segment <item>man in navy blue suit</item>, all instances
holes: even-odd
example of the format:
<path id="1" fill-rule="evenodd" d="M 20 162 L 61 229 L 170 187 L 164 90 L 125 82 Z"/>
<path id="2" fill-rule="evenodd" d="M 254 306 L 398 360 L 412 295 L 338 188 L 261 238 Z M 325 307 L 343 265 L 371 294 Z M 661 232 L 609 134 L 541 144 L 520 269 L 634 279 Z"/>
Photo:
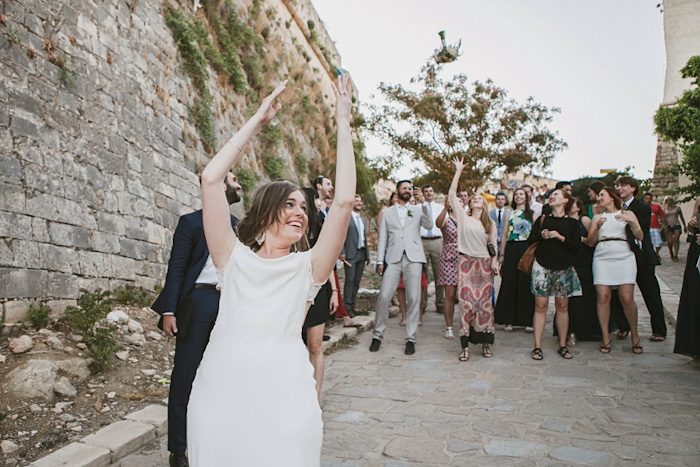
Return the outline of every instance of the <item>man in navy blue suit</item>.
<path id="1" fill-rule="evenodd" d="M 168 404 L 168 449 L 171 453 L 169 461 L 171 467 L 188 467 L 188 462 L 185 453 L 187 445 L 187 407 L 195 375 L 207 344 L 218 313 L 219 301 L 219 292 L 216 288 L 217 274 L 209 254 L 203 228 L 202 209 L 192 213 L 181 216 L 173 236 L 173 244 L 167 272 L 165 286 L 151 308 L 162 316 L 159 325 L 168 337 L 177 337 Z M 183 300 L 191 304 L 193 310 L 191 323 L 186 336 L 178 337 L 177 319 L 175 313 Z M 224 187 L 229 205 L 240 201 L 241 186 L 233 174 L 229 173 L 224 183 Z M 235 227 L 238 222 L 237 218 L 231 214 L 231 224 Z"/>

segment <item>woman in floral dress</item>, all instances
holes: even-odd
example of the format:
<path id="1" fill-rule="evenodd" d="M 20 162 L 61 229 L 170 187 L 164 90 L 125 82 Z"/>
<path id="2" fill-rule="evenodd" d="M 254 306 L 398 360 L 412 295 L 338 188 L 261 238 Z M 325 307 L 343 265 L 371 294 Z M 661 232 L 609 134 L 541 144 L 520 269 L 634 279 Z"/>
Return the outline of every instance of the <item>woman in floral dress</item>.
<path id="1" fill-rule="evenodd" d="M 511 332 L 514 326 L 532 327 L 535 308 L 534 297 L 531 292 L 530 275 L 524 273 L 517 268 L 518 263 L 528 247 L 528 240 L 536 214 L 531 210 L 529 197 L 524 189 L 518 188 L 514 192 L 511 204 L 513 211 L 504 218 L 504 225 L 508 227 L 502 236 L 500 259 L 502 263 L 501 274 L 502 280 L 495 310 L 495 323 L 505 325 L 504 331 Z"/>
<path id="2" fill-rule="evenodd" d="M 437 285 L 444 287 L 445 295 L 443 306 L 443 312 L 446 324 L 445 339 L 454 339 L 453 323 L 454 313 L 454 305 L 456 300 L 457 278 L 457 271 L 459 254 L 458 249 L 458 229 L 457 222 L 453 215 L 449 199 L 446 199 L 444 209 L 436 220 L 436 225 L 441 228 L 443 235 L 443 247 L 440 257 Z M 461 205 L 457 209 L 464 209 Z"/>

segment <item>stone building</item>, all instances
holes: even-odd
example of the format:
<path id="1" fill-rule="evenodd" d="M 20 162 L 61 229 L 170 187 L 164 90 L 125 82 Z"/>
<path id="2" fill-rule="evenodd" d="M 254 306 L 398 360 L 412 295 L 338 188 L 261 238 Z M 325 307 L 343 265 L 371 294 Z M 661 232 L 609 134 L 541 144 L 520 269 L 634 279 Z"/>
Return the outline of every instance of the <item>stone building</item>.
<path id="1" fill-rule="evenodd" d="M 278 124 L 247 147 L 237 174 L 250 195 L 258 183 L 281 176 L 306 185 L 310 174 L 325 169 L 330 163 L 334 97 L 330 86 L 341 59 L 311 3 L 292 0 L 201 0 L 202 7 L 195 13 L 192 0 L 141 1 L 133 0 L 13 0 L 0 7 L 0 166 L 0 302 L 3 325 L 22 322 L 32 301 L 44 301 L 57 313 L 74 303 L 81 289 L 113 289 L 126 283 L 152 289 L 164 280 L 174 228 L 180 215 L 201 208 L 198 175 L 217 147 L 216 141 L 227 141 L 270 88 L 283 79 L 290 78 Z M 243 206 L 237 205 L 233 213 L 242 215 Z"/>
<path id="2" fill-rule="evenodd" d="M 700 54 L 700 0 L 663 0 L 663 17 L 666 55 L 666 67 L 663 100 L 662 106 L 673 106 L 684 90 L 689 89 L 689 80 L 681 79 L 680 70 L 687 62 L 690 57 Z M 681 160 L 682 154 L 673 144 L 659 139 L 656 156 L 653 183 L 653 187 L 661 202 L 665 191 L 684 185 L 688 182 L 682 177 L 660 174 L 658 169 L 666 167 Z M 687 203 L 682 206 L 686 221 L 690 216 L 692 203 Z"/>

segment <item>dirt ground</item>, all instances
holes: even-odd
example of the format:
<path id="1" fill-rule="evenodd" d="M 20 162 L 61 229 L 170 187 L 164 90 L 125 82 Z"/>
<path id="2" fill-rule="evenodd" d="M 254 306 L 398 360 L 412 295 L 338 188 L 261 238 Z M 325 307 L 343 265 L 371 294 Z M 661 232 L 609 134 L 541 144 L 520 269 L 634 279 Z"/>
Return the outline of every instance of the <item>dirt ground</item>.
<path id="1" fill-rule="evenodd" d="M 151 309 L 119 305 L 115 307 L 124 311 L 133 319 L 141 324 L 144 330 L 145 343 L 139 346 L 126 344 L 123 338 L 130 332 L 122 330 L 116 331 L 116 339 L 129 354 L 124 361 L 115 358 L 115 364 L 102 373 L 92 375 L 82 384 L 73 383 L 79 394 L 74 398 L 57 397 L 51 402 L 19 399 L 4 390 L 0 394 L 0 438 L 14 442 L 20 447 L 12 453 L 0 454 L 0 461 L 5 465 L 24 465 L 45 455 L 72 441 L 76 441 L 115 421 L 123 419 L 126 415 L 147 405 L 160 402 L 167 398 L 169 377 L 175 340 L 162 337 L 160 341 L 148 336 L 150 331 L 161 332 L 156 328 L 157 316 Z M 0 382 L 5 383 L 8 375 L 12 370 L 31 359 L 59 360 L 68 357 L 87 357 L 87 353 L 79 348 L 69 332 L 58 330 L 50 324 L 47 328 L 39 331 L 27 327 L 15 331 L 15 335 L 26 334 L 33 338 L 34 346 L 30 351 L 22 354 L 13 354 L 8 348 L 9 339 L 0 340 L 0 353 L 6 357 L 6 361 L 0 365 Z M 54 350 L 45 340 L 54 335 L 63 343 L 63 350 Z"/>

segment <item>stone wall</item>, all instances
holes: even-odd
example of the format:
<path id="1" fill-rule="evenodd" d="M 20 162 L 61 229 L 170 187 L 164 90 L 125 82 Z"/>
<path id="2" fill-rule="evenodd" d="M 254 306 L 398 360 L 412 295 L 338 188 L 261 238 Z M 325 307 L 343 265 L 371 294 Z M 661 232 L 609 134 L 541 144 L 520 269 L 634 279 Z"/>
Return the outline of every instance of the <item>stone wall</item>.
<path id="1" fill-rule="evenodd" d="M 178 8 L 188 17 L 205 21 L 203 10 L 193 13 L 192 1 L 84 0 L 15 0 L 2 3 L 0 50 L 0 250 L 0 299 L 4 325 L 22 321 L 32 300 L 46 301 L 56 313 L 75 301 L 81 289 L 111 289 L 127 283 L 152 289 L 164 280 L 174 228 L 180 215 L 200 208 L 198 173 L 212 154 L 205 151 L 189 111 L 195 96 L 192 82 L 183 71 L 178 47 L 164 17 L 165 7 Z M 272 150 L 256 142 L 248 146 L 240 167 L 254 174 L 259 182 L 269 178 L 262 169 L 266 150 L 285 160 L 287 177 L 304 183 L 309 170 L 322 170 L 329 161 L 328 142 L 333 94 L 330 90 L 332 72 L 328 57 L 339 67 L 340 58 L 309 1 L 300 8 L 295 0 L 233 1 L 240 16 L 258 34 L 267 33 L 263 66 L 266 81 L 274 84 L 288 76 L 295 80 L 283 101 L 289 112 L 281 127 L 285 142 Z M 237 93 L 209 67 L 207 84 L 212 94 L 215 133 L 218 141 L 225 141 L 240 126 L 265 90 Z M 294 109 L 299 92 L 316 97 L 317 118 L 295 129 L 290 115 L 302 115 Z M 247 13 L 255 6 L 260 11 L 256 19 Z M 315 39 L 311 37 L 309 18 L 314 22 Z M 244 209 L 238 204 L 233 210 L 239 217 Z M 305 156 L 294 162 L 296 148 Z"/>
<path id="2" fill-rule="evenodd" d="M 673 105 L 682 92 L 690 87 L 690 82 L 681 78 L 680 69 L 685 66 L 689 58 L 700 53 L 700 0 L 664 0 L 663 5 L 664 36 L 666 53 L 666 68 L 663 99 L 662 106 Z M 659 140 L 657 147 L 653 181 L 654 192 L 660 197 L 659 202 L 662 201 L 664 193 L 688 182 L 681 177 L 661 174 L 658 169 L 664 168 L 680 161 L 682 156 L 681 152 L 671 143 Z M 692 203 L 686 203 L 683 207 L 686 220 L 690 217 Z"/>

